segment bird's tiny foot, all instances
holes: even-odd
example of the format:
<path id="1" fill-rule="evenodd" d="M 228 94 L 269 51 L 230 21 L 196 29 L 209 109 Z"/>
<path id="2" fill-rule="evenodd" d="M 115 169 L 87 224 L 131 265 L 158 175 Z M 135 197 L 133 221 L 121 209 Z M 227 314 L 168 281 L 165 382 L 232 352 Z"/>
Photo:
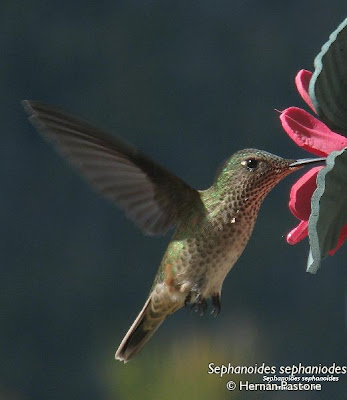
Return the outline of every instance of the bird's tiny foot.
<path id="1" fill-rule="evenodd" d="M 199 295 L 198 295 L 195 304 L 194 302 L 191 308 L 192 311 L 199 313 L 200 316 L 203 316 L 205 313 L 207 309 L 207 302 L 205 298 L 203 298 Z"/>
<path id="2" fill-rule="evenodd" d="M 211 313 L 214 317 L 217 317 L 219 315 L 221 308 L 220 295 L 218 294 L 212 296 L 212 305 L 213 307 Z"/>
<path id="3" fill-rule="evenodd" d="M 191 300 L 191 293 L 188 293 L 188 294 L 185 299 L 184 305 L 186 308 L 188 303 L 189 304 Z"/>

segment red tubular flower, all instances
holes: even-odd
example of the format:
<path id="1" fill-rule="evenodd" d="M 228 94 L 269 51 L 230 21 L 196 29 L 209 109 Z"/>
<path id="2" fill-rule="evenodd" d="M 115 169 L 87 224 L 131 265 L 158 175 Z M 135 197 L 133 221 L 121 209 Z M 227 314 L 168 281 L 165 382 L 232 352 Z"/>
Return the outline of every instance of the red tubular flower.
<path id="1" fill-rule="evenodd" d="M 295 143 L 300 147 L 318 156 L 326 156 L 333 151 L 341 150 L 347 146 L 347 138 L 329 129 L 325 124 L 302 109 L 294 107 L 289 107 L 281 113 L 280 118 L 283 128 Z M 311 197 L 316 188 L 316 178 L 319 171 L 322 167 L 317 167 L 311 169 L 298 180 L 291 188 L 289 206 L 291 213 L 301 221 L 295 228 L 288 233 L 286 241 L 290 244 L 296 244 L 307 236 L 308 232 L 308 222 L 311 211 Z M 302 98 L 315 113 L 315 110 L 308 92 L 309 83 L 312 75 L 311 71 L 300 70 L 295 79 L 296 86 Z M 329 252 L 330 255 L 334 254 L 347 237 L 347 225 L 345 225 L 341 231 L 337 246 Z"/>

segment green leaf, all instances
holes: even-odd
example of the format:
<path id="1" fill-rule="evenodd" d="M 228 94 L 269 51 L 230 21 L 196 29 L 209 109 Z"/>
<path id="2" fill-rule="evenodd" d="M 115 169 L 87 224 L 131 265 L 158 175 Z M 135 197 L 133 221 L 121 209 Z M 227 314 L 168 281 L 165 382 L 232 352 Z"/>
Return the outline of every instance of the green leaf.
<path id="1" fill-rule="evenodd" d="M 347 17 L 330 36 L 328 41 L 322 46 L 322 50 L 316 57 L 314 61 L 315 70 L 310 81 L 309 88 L 309 94 L 318 115 L 320 119 L 333 130 L 346 135 L 347 133 L 347 108 L 346 110 L 347 99 Z"/>
<path id="2" fill-rule="evenodd" d="M 307 267 L 307 271 L 315 274 L 320 267 L 320 263 L 337 244 L 341 229 L 347 222 L 347 147 L 344 150 L 332 152 L 327 159 L 327 165 L 318 173 L 317 180 L 317 188 L 312 196 L 311 205 L 311 212 L 308 229 L 310 246 L 310 252 Z"/>

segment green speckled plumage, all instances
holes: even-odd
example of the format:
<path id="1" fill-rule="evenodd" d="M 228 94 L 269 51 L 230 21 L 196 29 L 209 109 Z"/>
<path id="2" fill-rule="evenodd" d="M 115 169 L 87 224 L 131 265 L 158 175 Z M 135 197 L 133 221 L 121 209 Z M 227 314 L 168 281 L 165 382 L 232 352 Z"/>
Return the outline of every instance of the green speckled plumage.
<path id="1" fill-rule="evenodd" d="M 318 160 L 287 160 L 260 150 L 248 149 L 237 152 L 226 162 L 212 186 L 204 191 L 195 190 L 180 179 L 123 141 L 104 132 L 88 123 L 49 106 L 26 100 L 23 105 L 30 116 L 30 120 L 38 129 L 44 138 L 55 145 L 59 152 L 71 161 L 99 192 L 116 203 L 147 234 L 165 234 L 172 226 L 176 229 L 161 262 L 147 301 L 122 341 L 116 353 L 116 358 L 126 362 L 140 351 L 166 317 L 187 303 L 192 303 L 194 308 L 202 315 L 207 307 L 206 299 L 212 298 L 213 314 L 219 314 L 221 290 L 225 277 L 243 251 L 250 237 L 260 206 L 266 195 L 282 178 L 306 164 Z"/>

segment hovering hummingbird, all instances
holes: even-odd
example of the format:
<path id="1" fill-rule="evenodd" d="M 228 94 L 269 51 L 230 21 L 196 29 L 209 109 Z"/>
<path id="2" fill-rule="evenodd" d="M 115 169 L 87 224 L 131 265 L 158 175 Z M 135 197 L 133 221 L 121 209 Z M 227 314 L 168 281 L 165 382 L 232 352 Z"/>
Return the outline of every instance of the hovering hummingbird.
<path id="1" fill-rule="evenodd" d="M 260 206 L 266 196 L 276 184 L 286 176 L 306 165 L 324 161 L 325 158 L 295 160 L 282 158 L 264 151 L 249 149 L 238 151 L 227 160 L 211 187 L 206 190 L 195 190 L 183 181 L 126 143 L 104 132 L 85 121 L 43 104 L 25 100 L 23 104 L 33 123 L 45 139 L 53 143 L 104 196 L 116 202 L 137 225 L 148 235 L 164 235 L 171 227 L 176 229 L 161 262 L 148 297 L 142 309 L 123 339 L 115 355 L 116 359 L 127 362 L 139 352 L 166 318 L 175 311 L 188 304 L 192 304 L 192 309 L 203 315 L 207 308 L 207 299 L 211 297 L 212 307 L 211 314 L 218 315 L 221 308 L 220 296 L 224 279 L 243 251 L 251 235 Z"/>

